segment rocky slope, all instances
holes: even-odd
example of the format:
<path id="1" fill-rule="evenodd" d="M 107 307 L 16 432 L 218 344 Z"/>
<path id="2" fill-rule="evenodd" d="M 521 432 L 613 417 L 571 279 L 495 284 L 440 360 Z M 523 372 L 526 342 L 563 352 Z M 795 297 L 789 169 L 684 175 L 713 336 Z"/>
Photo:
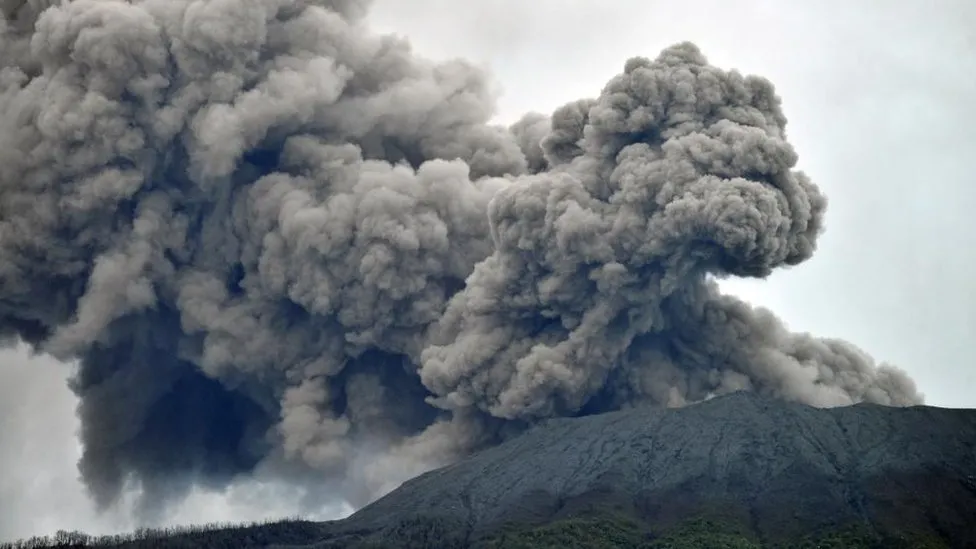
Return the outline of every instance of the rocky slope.
<path id="1" fill-rule="evenodd" d="M 976 544 L 976 411 L 927 407 L 893 408 L 865 404 L 836 409 L 817 409 L 742 392 L 678 410 L 637 409 L 581 418 L 553 420 L 515 439 L 456 464 L 415 478 L 385 497 L 330 528 L 331 540 L 349 544 L 354 540 L 389 539 L 395 533 L 438 524 L 462 545 L 485 539 L 506 528 L 538 525 L 571 518 L 613 515 L 637 522 L 651 537 L 692 519 L 705 519 L 737 528 L 746 537 L 758 543 L 780 544 L 815 534 L 854 528 L 880 536 L 903 537 L 962 547 Z"/>

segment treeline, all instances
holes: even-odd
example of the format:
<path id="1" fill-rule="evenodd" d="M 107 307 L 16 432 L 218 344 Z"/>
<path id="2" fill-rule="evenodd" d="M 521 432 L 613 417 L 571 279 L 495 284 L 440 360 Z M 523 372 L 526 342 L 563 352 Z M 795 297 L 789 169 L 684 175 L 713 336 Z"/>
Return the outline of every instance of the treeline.
<path id="1" fill-rule="evenodd" d="M 263 547 L 269 545 L 302 545 L 312 543 L 323 536 L 323 524 L 296 518 L 281 520 L 240 524 L 228 524 L 214 523 L 196 526 L 184 526 L 155 529 L 143 528 L 130 533 L 103 535 L 90 535 L 82 532 L 60 530 L 52 536 L 37 536 L 12 542 L 0 542 L 0 549 L 40 549 L 57 548 L 62 549 L 101 548 L 124 549 L 187 548 L 229 548 Z"/>

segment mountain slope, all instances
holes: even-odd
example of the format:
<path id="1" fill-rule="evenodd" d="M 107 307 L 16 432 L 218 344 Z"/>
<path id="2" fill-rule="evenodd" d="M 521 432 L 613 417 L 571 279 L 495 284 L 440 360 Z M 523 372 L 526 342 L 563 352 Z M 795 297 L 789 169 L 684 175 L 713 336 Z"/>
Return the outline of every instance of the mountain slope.
<path id="1" fill-rule="evenodd" d="M 382 536 L 405 525 L 445 524 L 466 542 L 483 539 L 507 526 L 532 526 L 576 517 L 614 514 L 653 531 L 665 531 L 697 517 L 736 527 L 756 542 L 783 543 L 814 533 L 856 528 L 875 534 L 950 541 L 957 546 L 976 545 L 976 414 L 976 411 L 924 407 L 888 408 L 869 404 L 822 410 L 742 392 L 678 410 L 637 409 L 581 418 L 553 420 L 515 439 L 456 464 L 415 478 L 385 497 L 330 528 L 334 540 Z"/>
<path id="2" fill-rule="evenodd" d="M 843 408 L 819 409 L 742 392 L 676 410 L 641 408 L 580 418 L 551 420 L 509 441 L 450 466 L 421 475 L 344 520 L 325 523 L 287 522 L 246 528 L 206 530 L 171 535 L 146 533 L 142 539 L 109 539 L 86 546 L 119 547 L 430 547 L 434 548 L 641 547 L 652 549 L 704 547 L 750 548 L 767 547 L 921 548 L 976 547 L 976 411 L 927 407 L 893 408 L 863 404 Z"/>

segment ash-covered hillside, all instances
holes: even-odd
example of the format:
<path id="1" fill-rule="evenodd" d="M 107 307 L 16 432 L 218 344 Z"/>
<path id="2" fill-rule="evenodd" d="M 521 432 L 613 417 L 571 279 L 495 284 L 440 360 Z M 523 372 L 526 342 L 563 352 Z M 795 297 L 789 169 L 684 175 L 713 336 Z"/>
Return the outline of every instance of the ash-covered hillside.
<path id="1" fill-rule="evenodd" d="M 422 475 L 347 519 L 331 526 L 333 538 L 342 546 L 356 540 L 399 539 L 405 523 L 425 528 L 440 523 L 462 546 L 490 538 L 517 525 L 522 528 L 581 518 L 624 517 L 635 522 L 648 540 L 698 519 L 727 527 L 753 542 L 774 545 L 857 530 L 890 543 L 903 538 L 912 546 L 970 547 L 976 544 L 976 412 L 922 406 L 897 408 L 866 404 L 824 410 L 740 391 L 679 410 L 641 408 L 580 418 L 552 420 L 515 439 L 453 465 Z"/>
<path id="2" fill-rule="evenodd" d="M 955 410 L 922 406 L 897 408 L 866 404 L 822 410 L 741 391 L 681 409 L 638 408 L 592 416 L 550 420 L 507 442 L 440 469 L 419 476 L 345 520 L 326 523 L 293 522 L 165 536 L 146 535 L 142 541 L 102 541 L 101 547 L 214 547 L 423 548 L 614 547 L 627 548 L 726 547 L 963 548 L 976 546 L 976 410 Z"/>

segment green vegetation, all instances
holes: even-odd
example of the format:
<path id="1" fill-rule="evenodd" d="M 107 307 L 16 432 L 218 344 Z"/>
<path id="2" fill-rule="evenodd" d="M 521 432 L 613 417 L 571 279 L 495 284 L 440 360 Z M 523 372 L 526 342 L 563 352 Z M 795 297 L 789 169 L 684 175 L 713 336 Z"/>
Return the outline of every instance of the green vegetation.
<path id="1" fill-rule="evenodd" d="M 363 549 L 412 548 L 463 549 L 468 547 L 467 536 L 467 525 L 453 520 L 434 518 L 404 520 L 382 530 L 362 536 L 345 535 L 317 545 L 316 549 L 344 549 L 348 548 Z"/>
<path id="2" fill-rule="evenodd" d="M 514 548 L 519 549 L 549 548 L 556 549 L 585 548 L 613 549 L 619 548 L 656 549 L 693 549 L 704 548 L 727 549 L 757 549 L 761 547 L 734 527 L 703 520 L 691 521 L 661 536 L 657 536 L 651 531 L 626 518 L 612 516 L 600 518 L 572 518 L 533 528 L 521 529 L 509 529 L 486 540 L 482 546 L 486 549 Z"/>
<path id="3" fill-rule="evenodd" d="M 155 530 L 144 529 L 125 535 L 91 536 L 77 532 L 59 532 L 53 536 L 37 537 L 12 543 L 0 543 L 0 549 L 49 549 L 110 548 L 114 549 L 207 548 L 305 547 L 313 545 L 320 549 L 346 549 L 415 548 L 460 549 L 471 547 L 484 549 L 756 549 L 949 549 L 942 540 L 914 537 L 881 535 L 863 526 L 854 526 L 788 543 L 762 543 L 743 527 L 730 523 L 701 519 L 691 520 L 665 532 L 656 532 L 623 515 L 574 517 L 534 526 L 508 525 L 471 544 L 467 538 L 467 525 L 437 518 L 402 521 L 378 531 L 330 533 L 328 524 L 296 520 L 287 520 L 234 527 L 223 525 Z"/>
<path id="4" fill-rule="evenodd" d="M 695 519 L 687 522 L 667 533 L 662 537 L 649 543 L 645 547 L 649 549 L 697 549 L 705 547 L 719 549 L 759 549 L 763 546 L 751 539 L 740 527 L 726 523 L 717 523 L 713 521 L 701 519 Z"/>
<path id="5" fill-rule="evenodd" d="M 620 517 L 574 518 L 528 528 L 510 528 L 487 539 L 478 546 L 487 549 L 535 549 L 612 548 L 651 549 L 906 549 L 948 549 L 948 545 L 940 540 L 931 540 L 906 536 L 886 536 L 875 533 L 863 527 L 851 527 L 786 543 L 761 543 L 741 527 L 734 524 L 702 519 L 688 521 L 678 527 L 657 535 L 651 530 L 640 527 L 636 522 Z"/>
<path id="6" fill-rule="evenodd" d="M 478 546 L 487 549 L 564 549 L 583 548 L 606 549 L 625 547 L 633 548 L 641 546 L 646 538 L 637 524 L 627 519 L 615 517 L 603 518 L 576 518 L 563 520 L 531 528 L 507 528 L 483 540 Z"/>
<path id="7" fill-rule="evenodd" d="M 781 545 L 776 549 L 920 549 L 949 549 L 949 545 L 940 540 L 927 539 L 923 537 L 901 535 L 895 536 L 878 534 L 863 526 L 853 526 L 816 537 L 809 536 L 795 544 Z"/>
<path id="8" fill-rule="evenodd" d="M 240 525 L 220 524 L 210 524 L 201 526 L 158 529 L 139 529 L 132 533 L 94 536 L 79 532 L 58 531 L 54 536 L 38 536 L 14 542 L 0 543 L 0 549 L 40 549 L 57 548 L 61 549 L 102 548 L 109 549 L 202 548 L 226 548 L 231 549 L 265 547 L 272 544 L 285 545 L 305 545 L 320 539 L 323 534 L 323 524 L 297 519 L 286 519 L 266 522 L 255 522 Z"/>

